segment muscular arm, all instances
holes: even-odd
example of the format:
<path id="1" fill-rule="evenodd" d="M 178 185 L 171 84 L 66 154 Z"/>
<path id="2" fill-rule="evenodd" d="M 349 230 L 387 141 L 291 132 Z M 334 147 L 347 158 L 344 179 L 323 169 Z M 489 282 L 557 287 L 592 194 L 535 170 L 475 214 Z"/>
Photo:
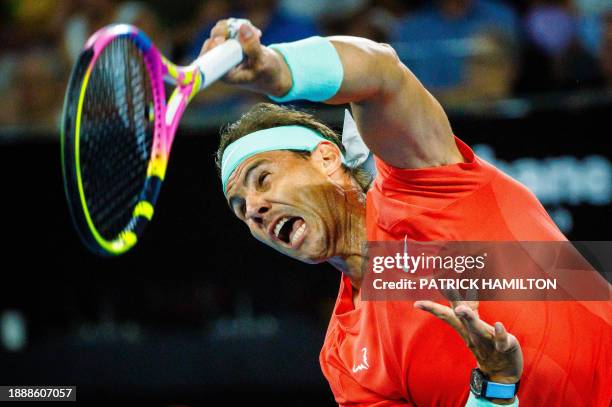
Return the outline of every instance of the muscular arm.
<path id="1" fill-rule="evenodd" d="M 339 55 L 344 71 L 344 77 L 338 93 L 325 103 L 334 104 L 351 103 L 356 121 L 363 139 L 374 154 L 393 166 L 404 168 L 418 168 L 444 165 L 461 162 L 462 158 L 455 144 L 449 122 L 441 106 L 401 61 L 389 45 L 377 43 L 363 38 L 344 36 L 334 36 L 329 38 Z M 254 91 L 279 96 L 286 94 L 292 86 L 290 70 L 280 54 L 260 44 L 261 31 L 249 24 L 244 24 L 239 30 L 239 39 L 247 58 L 246 62 L 225 76 L 226 82 Z M 202 52 L 206 52 L 224 42 L 227 31 L 227 20 L 222 20 L 211 30 L 211 36 L 204 44 Z"/>
<path id="2" fill-rule="evenodd" d="M 344 70 L 344 78 L 339 92 L 325 103 L 336 104 L 350 103 L 361 134 L 368 147 L 378 156 L 391 165 L 402 168 L 417 168 L 443 165 L 461 162 L 462 158 L 456 147 L 448 119 L 440 104 L 423 86 L 407 67 L 402 64 L 392 47 L 361 38 L 342 36 L 329 37 L 339 54 Z"/>

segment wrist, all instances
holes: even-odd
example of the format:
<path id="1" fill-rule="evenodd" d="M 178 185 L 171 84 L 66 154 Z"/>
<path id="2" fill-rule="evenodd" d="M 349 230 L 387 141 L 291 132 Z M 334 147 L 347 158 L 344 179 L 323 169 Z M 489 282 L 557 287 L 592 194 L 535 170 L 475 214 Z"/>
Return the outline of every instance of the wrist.
<path id="1" fill-rule="evenodd" d="M 515 384 L 519 382 L 520 381 L 520 377 L 513 376 L 491 375 L 490 375 L 485 372 L 483 372 L 488 378 L 490 381 L 498 383 L 507 384 Z"/>
<path id="2" fill-rule="evenodd" d="M 267 54 L 265 59 L 267 62 L 265 67 L 264 65 L 260 81 L 261 92 L 276 97 L 281 97 L 287 94 L 290 90 L 293 84 L 291 72 L 283 57 L 279 52 L 265 46 L 263 51 Z"/>
<path id="3" fill-rule="evenodd" d="M 274 102 L 281 103 L 299 100 L 306 100 L 314 102 L 324 102 L 336 95 L 342 84 L 344 72 L 338 52 L 332 43 L 327 38 L 316 36 L 289 43 L 271 44 L 268 48 L 279 54 L 281 63 L 276 65 L 276 72 L 271 83 L 275 84 L 273 91 L 283 96 L 277 97 L 270 93 L 267 94 Z"/>
<path id="4" fill-rule="evenodd" d="M 510 405 L 514 404 L 516 400 L 516 395 L 514 398 L 510 399 L 487 399 L 491 402 L 498 405 Z"/>
<path id="5" fill-rule="evenodd" d="M 520 382 L 515 376 L 505 376 L 499 375 L 490 377 L 478 368 L 472 370 L 470 381 L 470 392 L 479 399 L 485 399 L 495 404 L 506 405 L 512 405 L 515 401 Z"/>

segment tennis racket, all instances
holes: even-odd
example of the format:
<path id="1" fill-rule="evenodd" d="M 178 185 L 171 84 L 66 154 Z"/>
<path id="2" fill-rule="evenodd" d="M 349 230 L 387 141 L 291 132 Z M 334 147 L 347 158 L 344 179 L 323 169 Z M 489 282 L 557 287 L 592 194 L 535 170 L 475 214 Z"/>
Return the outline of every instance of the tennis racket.
<path id="1" fill-rule="evenodd" d="M 235 38 L 242 20 L 229 20 L 229 40 L 196 59 L 190 66 L 177 66 L 166 59 L 144 33 L 134 26 L 122 24 L 103 27 L 89 38 L 73 69 L 65 97 L 61 132 L 62 168 L 66 195 L 73 221 L 84 244 L 95 253 L 102 255 L 119 255 L 134 247 L 153 215 L 155 206 L 166 171 L 171 148 L 178 125 L 187 105 L 196 93 L 214 82 L 243 60 L 241 45 Z M 175 87 L 167 100 L 165 83 Z"/>

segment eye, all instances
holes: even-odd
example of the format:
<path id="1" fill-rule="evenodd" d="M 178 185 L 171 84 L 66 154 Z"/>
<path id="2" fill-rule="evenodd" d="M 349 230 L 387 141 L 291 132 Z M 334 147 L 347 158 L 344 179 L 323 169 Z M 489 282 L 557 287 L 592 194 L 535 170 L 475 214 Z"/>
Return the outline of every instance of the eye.
<path id="1" fill-rule="evenodd" d="M 258 184 L 259 186 L 263 186 L 263 182 L 264 183 L 266 179 L 269 174 L 269 173 L 264 171 L 264 172 L 261 173 L 258 179 Z"/>

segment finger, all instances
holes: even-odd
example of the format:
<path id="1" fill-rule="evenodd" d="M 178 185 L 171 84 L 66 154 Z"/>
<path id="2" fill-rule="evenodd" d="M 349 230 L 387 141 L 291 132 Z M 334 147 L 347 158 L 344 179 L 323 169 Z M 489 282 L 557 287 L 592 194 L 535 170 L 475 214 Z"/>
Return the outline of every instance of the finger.
<path id="1" fill-rule="evenodd" d="M 241 64 L 229 71 L 227 75 L 226 74 L 226 79 L 233 83 L 237 84 L 250 83 L 255 79 L 256 75 L 253 70 L 247 69 L 243 69 L 243 65 Z"/>
<path id="2" fill-rule="evenodd" d="M 240 42 L 243 49 L 244 54 L 252 61 L 250 62 L 255 62 L 259 58 L 261 54 L 261 46 L 260 42 L 261 32 L 249 23 L 245 23 L 240 26 L 238 38 Z"/>
<path id="3" fill-rule="evenodd" d="M 210 38 L 205 41 L 203 46 L 202 47 L 200 54 L 201 55 L 207 52 L 221 44 L 225 42 L 225 38 L 221 37 L 213 37 L 215 38 Z"/>
<path id="4" fill-rule="evenodd" d="M 461 305 L 464 305 L 468 307 L 475 312 L 478 317 L 478 313 L 479 301 L 475 301 L 469 300 L 466 297 L 465 299 L 457 301 L 451 301 L 451 307 L 454 309 Z"/>
<path id="5" fill-rule="evenodd" d="M 414 305 L 417 308 L 428 312 L 441 319 L 447 320 L 448 319 L 454 319 L 455 317 L 451 308 L 431 301 L 416 301 Z"/>
<path id="6" fill-rule="evenodd" d="M 423 310 L 432 314 L 447 323 L 461 335 L 464 339 L 467 339 L 466 332 L 461 322 L 454 313 L 451 308 L 431 301 L 417 301 L 414 303 L 414 307 Z"/>
<path id="7" fill-rule="evenodd" d="M 463 295 L 459 290 L 455 289 L 445 289 L 441 291 L 446 299 L 451 303 L 451 307 L 455 308 L 459 305 L 463 304 L 469 306 L 472 310 L 476 311 L 479 305 L 479 301 L 477 301 L 477 291 L 473 290 L 467 290 Z"/>
<path id="8" fill-rule="evenodd" d="M 207 52 L 210 48 L 211 43 L 211 39 L 206 39 L 201 49 L 200 54 L 201 55 Z"/>
<path id="9" fill-rule="evenodd" d="M 215 38 L 211 39 L 211 43 L 209 49 L 210 50 L 211 50 L 220 45 L 224 43 L 227 40 L 223 37 L 213 37 Z"/>
<path id="10" fill-rule="evenodd" d="M 478 306 L 478 298 L 479 294 L 478 290 L 473 288 L 469 288 L 466 292 L 465 297 L 467 301 L 474 303 L 476 303 L 476 309 Z"/>
<path id="11" fill-rule="evenodd" d="M 457 316 L 468 331 L 469 332 L 483 338 L 489 338 L 493 337 L 494 333 L 494 328 L 490 325 L 479 318 L 477 313 L 467 305 L 462 304 L 457 306 L 454 310 L 455 315 Z"/>
<path id="12" fill-rule="evenodd" d="M 221 20 L 216 23 L 216 25 L 211 29 L 210 36 L 211 38 L 218 37 L 226 37 L 228 32 L 228 21 L 226 20 Z"/>
<path id="13" fill-rule="evenodd" d="M 441 291 L 444 296 L 451 304 L 453 308 L 464 300 L 462 296 L 457 289 L 445 289 Z"/>
<path id="14" fill-rule="evenodd" d="M 494 338 L 495 344 L 495 349 L 499 352 L 506 353 L 512 351 L 517 348 L 518 342 L 514 336 L 509 334 L 506 330 L 504 326 L 500 321 L 495 324 L 495 334 Z"/>

